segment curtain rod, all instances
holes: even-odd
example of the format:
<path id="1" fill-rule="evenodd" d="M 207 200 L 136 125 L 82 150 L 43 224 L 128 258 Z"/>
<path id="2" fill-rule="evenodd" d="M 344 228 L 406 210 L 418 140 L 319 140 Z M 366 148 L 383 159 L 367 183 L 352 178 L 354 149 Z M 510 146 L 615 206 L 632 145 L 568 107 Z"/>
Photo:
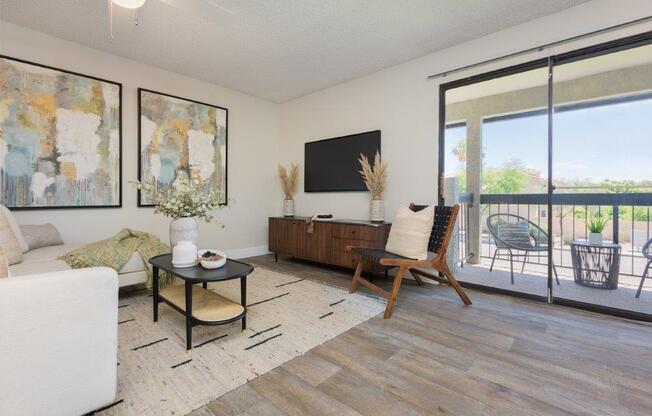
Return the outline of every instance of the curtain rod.
<path id="1" fill-rule="evenodd" d="M 641 23 L 652 19 L 652 15 L 629 21 L 612 26 L 578 35 L 558 41 L 548 43 L 516 52 L 464 66 L 427 76 L 427 80 L 443 77 L 445 77 L 450 74 L 478 67 L 491 63 L 500 61 L 506 59 L 515 57 L 534 52 L 539 52 L 551 47 L 565 44 L 599 34 L 608 32 Z"/>

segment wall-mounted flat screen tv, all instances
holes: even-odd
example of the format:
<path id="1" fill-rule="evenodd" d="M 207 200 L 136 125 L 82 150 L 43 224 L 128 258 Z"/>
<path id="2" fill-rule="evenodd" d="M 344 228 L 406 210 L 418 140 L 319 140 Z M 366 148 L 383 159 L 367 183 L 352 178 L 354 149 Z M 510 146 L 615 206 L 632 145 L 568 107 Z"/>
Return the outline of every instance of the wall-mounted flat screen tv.
<path id="1" fill-rule="evenodd" d="M 305 143 L 304 184 L 304 192 L 311 192 L 363 191 L 367 190 L 359 172 L 361 167 L 358 161 L 360 154 L 364 154 L 373 162 L 376 152 L 380 152 L 381 146 L 381 130 L 368 132 Z"/>

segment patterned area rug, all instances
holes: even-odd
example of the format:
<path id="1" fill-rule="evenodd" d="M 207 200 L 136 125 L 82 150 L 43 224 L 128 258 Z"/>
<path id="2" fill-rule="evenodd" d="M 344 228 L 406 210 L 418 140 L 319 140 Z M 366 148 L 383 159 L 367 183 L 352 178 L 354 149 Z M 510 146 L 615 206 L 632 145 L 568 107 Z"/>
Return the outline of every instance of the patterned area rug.
<path id="1" fill-rule="evenodd" d="M 341 289 L 257 267 L 247 280 L 247 297 L 248 303 L 247 330 L 242 333 L 240 321 L 222 326 L 196 326 L 193 330 L 193 350 L 190 354 L 185 351 L 185 318 L 166 304 L 160 304 L 158 325 L 152 323 L 152 298 L 147 290 L 120 299 L 119 316 L 119 356 L 117 401 L 111 406 L 95 413 L 101 415 L 184 415 L 247 382 L 384 311 L 384 304 L 378 299 L 360 294 L 350 294 Z M 209 284 L 209 289 L 238 302 L 240 298 L 239 280 Z"/>

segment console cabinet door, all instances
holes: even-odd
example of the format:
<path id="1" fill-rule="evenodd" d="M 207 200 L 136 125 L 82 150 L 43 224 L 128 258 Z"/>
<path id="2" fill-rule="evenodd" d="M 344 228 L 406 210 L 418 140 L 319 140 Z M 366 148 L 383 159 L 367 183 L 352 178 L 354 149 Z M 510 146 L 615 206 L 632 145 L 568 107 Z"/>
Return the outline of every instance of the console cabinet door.
<path id="1" fill-rule="evenodd" d="M 309 225 L 305 224 L 303 231 L 301 249 L 302 258 L 318 261 L 326 261 L 330 250 L 331 230 L 331 223 L 315 222 L 312 233 L 308 233 Z"/>
<path id="2" fill-rule="evenodd" d="M 274 218 L 269 218 L 269 249 L 273 252 L 296 256 L 296 248 L 299 242 L 301 232 L 300 227 L 301 222 L 299 221 Z"/>

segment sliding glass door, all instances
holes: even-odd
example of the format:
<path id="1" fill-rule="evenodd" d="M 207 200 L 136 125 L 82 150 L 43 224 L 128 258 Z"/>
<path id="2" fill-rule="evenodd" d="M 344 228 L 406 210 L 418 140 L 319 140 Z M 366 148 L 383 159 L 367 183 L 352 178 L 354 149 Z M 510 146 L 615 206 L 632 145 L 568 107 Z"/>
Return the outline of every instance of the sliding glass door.
<path id="1" fill-rule="evenodd" d="M 445 106 L 440 121 L 441 177 L 458 188 L 463 208 L 459 232 L 462 248 L 457 258 L 457 274 L 460 281 L 469 286 L 477 286 L 644 319 L 652 319 L 652 269 L 648 280 L 642 279 L 652 255 L 644 250 L 652 234 L 652 37 L 639 36 L 541 60 L 442 85 L 440 98 Z M 458 194 L 448 192 L 449 199 Z"/>
<path id="2" fill-rule="evenodd" d="M 444 177 L 448 185 L 459 187 L 462 202 L 469 202 L 468 196 L 473 195 L 473 202 L 464 204 L 459 229 L 466 247 L 458 252 L 465 254 L 457 271 L 458 280 L 467 284 L 483 286 L 545 299 L 549 295 L 546 211 L 548 207 L 548 114 L 548 64 L 541 62 L 521 71 L 446 90 L 446 121 L 444 133 Z"/>
<path id="3" fill-rule="evenodd" d="M 554 249 L 560 262 L 559 269 L 569 280 L 555 292 L 555 300 L 575 302 L 652 315 L 652 279 L 644 283 L 639 294 L 638 289 L 648 261 L 642 250 L 652 236 L 650 232 L 652 197 L 652 44 L 603 52 L 585 57 L 581 54 L 558 59 L 554 67 L 553 183 L 555 188 L 553 233 L 560 236 L 560 244 Z M 592 225 L 596 233 L 591 240 Z"/>

